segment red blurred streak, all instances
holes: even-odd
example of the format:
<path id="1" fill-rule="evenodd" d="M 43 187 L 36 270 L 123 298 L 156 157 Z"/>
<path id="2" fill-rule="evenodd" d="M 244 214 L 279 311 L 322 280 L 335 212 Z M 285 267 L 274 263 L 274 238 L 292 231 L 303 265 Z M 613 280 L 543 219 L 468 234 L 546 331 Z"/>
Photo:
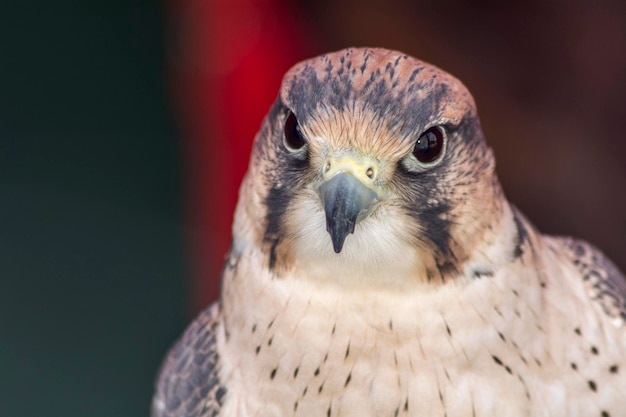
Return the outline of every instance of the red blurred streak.
<path id="1" fill-rule="evenodd" d="M 174 47 L 171 55 L 170 70 L 172 84 L 184 140 L 183 163 L 186 167 L 187 222 L 191 230 L 188 234 L 191 259 L 190 313 L 194 314 L 218 296 L 219 276 L 230 240 L 232 217 L 237 197 L 237 190 L 247 167 L 252 142 L 264 115 L 275 98 L 284 72 L 296 62 L 310 55 L 312 48 L 291 4 L 281 0 L 171 0 L 169 9 L 174 21 Z"/>

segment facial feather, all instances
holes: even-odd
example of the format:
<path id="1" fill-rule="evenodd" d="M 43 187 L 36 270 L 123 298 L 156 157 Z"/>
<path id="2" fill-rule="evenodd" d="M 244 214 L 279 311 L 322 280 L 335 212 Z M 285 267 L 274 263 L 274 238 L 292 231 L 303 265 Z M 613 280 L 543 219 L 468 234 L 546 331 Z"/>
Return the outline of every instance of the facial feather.
<path id="1" fill-rule="evenodd" d="M 384 276 L 411 277 L 409 281 L 442 281 L 459 277 L 472 256 L 489 238 L 489 230 L 499 229 L 508 206 L 504 206 L 499 184 L 495 176 L 492 153 L 483 140 L 472 97 L 462 84 L 443 71 L 403 54 L 364 49 L 323 56 L 301 63 L 286 74 L 278 98 L 265 121 L 255 143 L 248 179 L 263 178 L 261 187 L 243 187 L 260 193 L 252 206 L 243 208 L 260 226 L 249 239 L 265 247 L 269 254 L 268 265 L 278 275 L 299 265 L 308 275 L 326 276 L 328 271 L 344 270 L 362 285 L 367 282 L 377 285 L 388 285 Z M 317 190 L 321 182 L 327 157 L 343 152 L 367 156 L 377 163 L 376 189 L 384 196 L 346 239 L 345 248 L 338 254 L 334 253 L 324 223 L 324 212 Z M 421 134 L 435 125 L 445 130 L 445 152 L 441 161 L 435 166 L 423 170 L 410 154 Z M 291 111 L 297 117 L 301 133 L 307 142 L 306 149 L 291 154 L 284 146 L 284 124 Z"/>

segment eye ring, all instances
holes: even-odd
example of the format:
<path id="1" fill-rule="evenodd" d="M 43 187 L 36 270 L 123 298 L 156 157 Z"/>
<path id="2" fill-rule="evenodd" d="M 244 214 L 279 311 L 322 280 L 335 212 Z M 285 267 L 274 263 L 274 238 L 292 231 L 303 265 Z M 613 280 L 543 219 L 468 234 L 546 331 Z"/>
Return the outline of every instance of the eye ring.
<path id="1" fill-rule="evenodd" d="M 428 129 L 421 134 L 417 140 L 412 151 L 413 155 L 420 164 L 428 166 L 433 165 L 440 160 L 445 148 L 445 135 L 443 129 L 439 126 L 435 126 Z"/>
<path id="2" fill-rule="evenodd" d="M 295 115 L 292 111 L 289 111 L 284 125 L 284 135 L 283 139 L 284 145 L 287 150 L 291 152 L 295 152 L 299 151 L 304 148 L 307 144 L 306 140 L 303 134 L 297 119 Z"/>

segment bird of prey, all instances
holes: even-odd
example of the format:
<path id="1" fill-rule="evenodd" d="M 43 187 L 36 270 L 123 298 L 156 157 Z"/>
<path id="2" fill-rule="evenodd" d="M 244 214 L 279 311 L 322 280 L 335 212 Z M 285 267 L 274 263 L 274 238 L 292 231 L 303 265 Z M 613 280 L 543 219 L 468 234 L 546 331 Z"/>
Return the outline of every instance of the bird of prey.
<path id="1" fill-rule="evenodd" d="M 459 81 L 436 67 L 398 52 L 381 49 L 354 48 L 319 56 L 295 65 L 284 77 L 278 97 L 266 117 L 255 140 L 248 172 L 241 186 L 230 250 L 224 267 L 220 300 L 201 313 L 171 350 L 161 368 L 152 407 L 152 417 L 440 416 L 455 417 L 572 416 L 617 417 L 626 415 L 626 281 L 618 269 L 596 248 L 578 239 L 542 235 L 506 198 L 496 175 L 493 152 L 485 142 L 472 96 Z"/>

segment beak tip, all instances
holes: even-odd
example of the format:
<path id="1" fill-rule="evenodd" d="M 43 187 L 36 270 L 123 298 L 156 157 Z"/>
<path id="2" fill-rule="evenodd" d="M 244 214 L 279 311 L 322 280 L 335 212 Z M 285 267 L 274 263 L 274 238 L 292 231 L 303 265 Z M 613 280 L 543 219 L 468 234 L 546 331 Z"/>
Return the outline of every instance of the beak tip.
<path id="1" fill-rule="evenodd" d="M 349 174 L 340 173 L 320 186 L 319 191 L 326 216 L 326 229 L 331 238 L 334 252 L 338 254 L 342 251 L 347 235 L 353 233 L 360 214 L 371 206 L 376 201 L 377 195 Z"/>
<path id="2" fill-rule="evenodd" d="M 340 253 L 342 249 L 343 243 L 339 243 L 333 242 L 333 248 L 335 253 L 338 254 Z"/>
<path id="3" fill-rule="evenodd" d="M 333 246 L 334 252 L 338 254 L 342 251 L 345 241 L 345 240 L 347 236 L 346 235 L 342 236 L 332 235 L 331 233 L 331 238 Z"/>
<path id="4" fill-rule="evenodd" d="M 340 222 L 339 226 L 331 217 L 327 221 L 327 231 L 330 235 L 334 252 L 338 254 L 342 251 L 347 235 L 354 232 L 354 226 L 351 227 L 340 224 L 346 222 Z"/>

